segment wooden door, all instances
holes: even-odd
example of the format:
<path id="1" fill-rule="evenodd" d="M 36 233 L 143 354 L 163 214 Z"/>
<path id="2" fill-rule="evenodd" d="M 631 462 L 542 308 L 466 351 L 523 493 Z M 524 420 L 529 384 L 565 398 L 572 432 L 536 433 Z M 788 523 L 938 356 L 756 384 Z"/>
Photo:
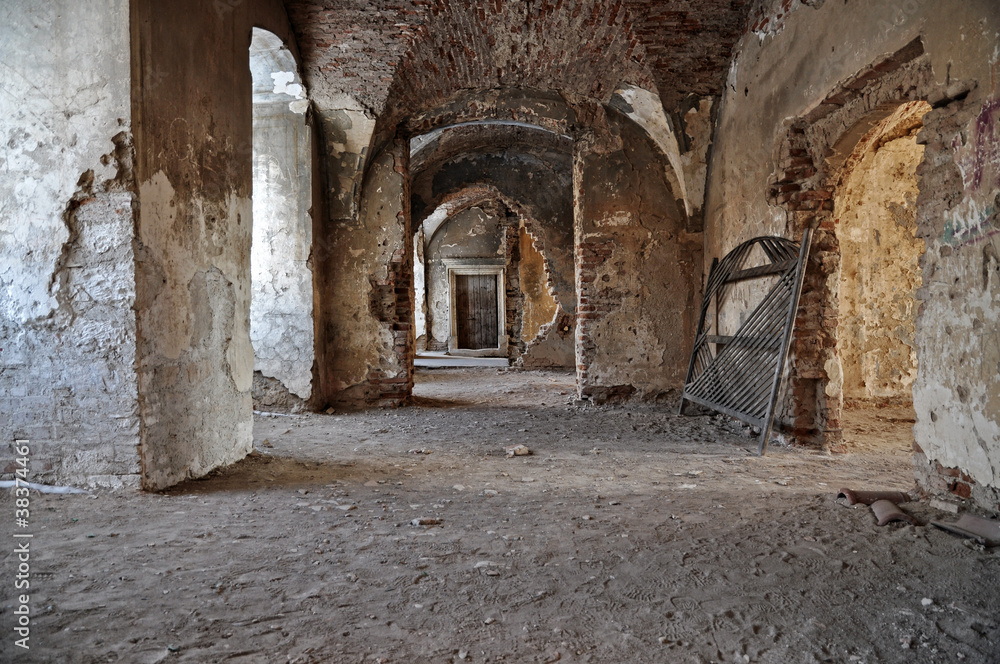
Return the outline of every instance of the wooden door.
<path id="1" fill-rule="evenodd" d="M 495 274 L 473 275 L 465 275 L 457 274 L 455 278 L 455 297 L 458 349 L 494 349 L 499 347 L 499 337 L 497 289 L 497 278 Z"/>

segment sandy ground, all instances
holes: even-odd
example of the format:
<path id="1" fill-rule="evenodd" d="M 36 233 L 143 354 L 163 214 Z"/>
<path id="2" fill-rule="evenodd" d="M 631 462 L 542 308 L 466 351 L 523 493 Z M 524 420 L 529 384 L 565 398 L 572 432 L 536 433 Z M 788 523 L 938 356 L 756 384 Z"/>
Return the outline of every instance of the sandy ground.
<path id="1" fill-rule="evenodd" d="M 256 455 L 205 480 L 190 482 L 166 494 L 33 495 L 31 651 L 13 648 L 14 555 L 4 546 L 0 661 L 11 662 L 671 662 L 770 663 L 1000 662 L 1000 550 L 982 550 L 933 527 L 876 526 L 868 508 L 850 509 L 834 501 L 840 486 L 911 489 L 909 417 L 892 411 L 859 411 L 849 416 L 848 453 L 835 455 L 773 445 L 765 458 L 754 456 L 755 440 L 711 417 L 677 417 L 673 405 L 595 408 L 572 405 L 572 376 L 565 373 L 456 369 L 421 372 L 416 406 L 391 411 L 257 418 Z M 903 506 L 922 520 L 951 517 L 919 502 Z M 534 455 L 507 459 L 503 447 L 526 444 Z M 0 513 L 13 514 L 13 496 L 0 497 Z"/>

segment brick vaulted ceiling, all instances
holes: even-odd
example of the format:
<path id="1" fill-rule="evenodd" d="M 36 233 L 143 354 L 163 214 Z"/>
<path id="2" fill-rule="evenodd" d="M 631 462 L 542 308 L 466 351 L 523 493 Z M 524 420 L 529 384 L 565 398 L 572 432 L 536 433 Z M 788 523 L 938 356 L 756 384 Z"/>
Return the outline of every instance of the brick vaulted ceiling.
<path id="1" fill-rule="evenodd" d="M 504 88 L 525 88 L 550 91 L 606 102 L 619 83 L 630 83 L 658 92 L 667 109 L 673 109 L 687 95 L 707 96 L 720 94 L 733 47 L 744 30 L 752 0 L 338 0 L 286 0 L 288 12 L 297 35 L 307 85 L 320 108 L 334 108 L 346 94 L 376 116 L 389 116 L 395 122 L 438 106 L 462 91 Z"/>

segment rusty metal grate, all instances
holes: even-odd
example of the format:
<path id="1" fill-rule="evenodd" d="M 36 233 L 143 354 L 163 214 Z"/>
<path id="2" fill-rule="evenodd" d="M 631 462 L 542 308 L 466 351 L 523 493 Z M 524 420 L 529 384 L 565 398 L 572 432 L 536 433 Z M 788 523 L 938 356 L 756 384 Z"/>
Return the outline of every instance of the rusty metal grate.
<path id="1" fill-rule="evenodd" d="M 711 268 L 701 309 L 696 338 L 690 361 L 679 412 L 684 413 L 686 402 L 692 402 L 736 418 L 761 429 L 758 454 L 764 454 L 769 440 L 783 369 L 791 338 L 812 230 L 807 228 L 800 243 L 778 237 L 757 237 L 736 247 L 721 260 L 715 259 Z M 735 283 L 780 274 L 778 280 L 733 336 L 709 334 L 714 326 L 707 318 L 712 302 L 720 306 Z M 759 247 L 766 259 L 761 265 L 745 267 L 754 249 Z"/>

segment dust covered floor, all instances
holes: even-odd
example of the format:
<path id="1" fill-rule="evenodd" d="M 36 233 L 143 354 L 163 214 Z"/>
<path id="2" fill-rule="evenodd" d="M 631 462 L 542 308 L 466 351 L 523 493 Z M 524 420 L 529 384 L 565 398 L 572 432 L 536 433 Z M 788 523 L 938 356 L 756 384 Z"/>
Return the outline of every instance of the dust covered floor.
<path id="1" fill-rule="evenodd" d="M 895 524 L 878 529 L 868 508 L 849 509 L 834 502 L 839 486 L 911 489 L 908 423 L 871 416 L 846 455 L 775 446 L 764 459 L 753 455 L 756 440 L 710 417 L 678 418 L 673 406 L 581 407 L 572 404 L 572 374 L 453 368 L 419 373 L 416 406 L 391 411 L 257 418 L 255 456 L 230 468 L 162 495 L 32 496 L 32 650 L 12 659 L 12 589 L 6 582 L 0 661 L 37 662 L 556 662 L 846 662 L 1000 662 L 1000 552 L 973 548 L 939 529 Z M 523 442 L 534 455 L 507 459 L 503 447 Z M 943 516 L 922 503 L 904 506 L 923 520 Z M 16 564 L 8 546 L 2 562 L 7 579 Z M 3 514 L 12 514 L 13 497 L 3 495 Z"/>

